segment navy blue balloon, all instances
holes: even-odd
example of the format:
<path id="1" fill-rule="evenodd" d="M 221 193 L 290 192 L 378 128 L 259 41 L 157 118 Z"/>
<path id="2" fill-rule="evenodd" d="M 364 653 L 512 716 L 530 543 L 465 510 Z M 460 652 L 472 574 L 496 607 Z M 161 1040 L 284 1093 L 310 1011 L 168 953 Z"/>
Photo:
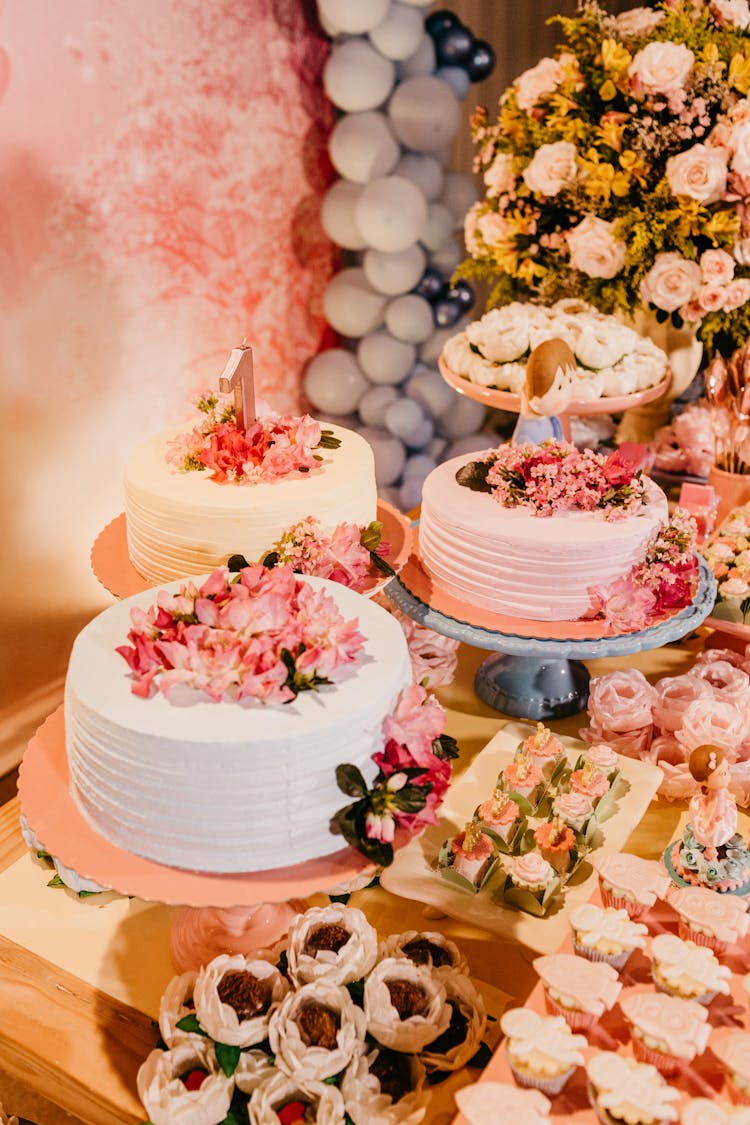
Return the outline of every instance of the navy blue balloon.
<path id="1" fill-rule="evenodd" d="M 431 303 L 435 302 L 442 297 L 445 292 L 447 287 L 447 283 L 444 277 L 436 268 L 428 266 L 425 270 L 421 279 L 415 288 L 414 292 Z"/>
<path id="2" fill-rule="evenodd" d="M 475 299 L 475 294 L 471 284 L 461 279 L 447 290 L 445 295 L 447 300 L 453 300 L 458 302 L 464 311 L 468 311 L 473 306 Z"/>
<path id="3" fill-rule="evenodd" d="M 446 296 L 435 303 L 433 307 L 433 311 L 435 322 L 439 327 L 449 327 L 455 324 L 461 317 L 464 310 L 460 302 L 456 298 L 451 299 Z"/>
<path id="4" fill-rule="evenodd" d="M 491 45 L 485 40 L 476 39 L 466 65 L 467 72 L 472 82 L 480 81 L 489 76 L 495 66 L 496 58 L 495 53 Z"/>
<path id="5" fill-rule="evenodd" d="M 459 16 L 447 9 L 440 9 L 430 14 L 425 21 L 425 31 L 432 37 L 460 24 Z"/>
<path id="6" fill-rule="evenodd" d="M 475 45 L 475 40 L 470 30 L 460 23 L 433 36 L 437 61 L 439 66 L 465 66 L 472 56 Z"/>

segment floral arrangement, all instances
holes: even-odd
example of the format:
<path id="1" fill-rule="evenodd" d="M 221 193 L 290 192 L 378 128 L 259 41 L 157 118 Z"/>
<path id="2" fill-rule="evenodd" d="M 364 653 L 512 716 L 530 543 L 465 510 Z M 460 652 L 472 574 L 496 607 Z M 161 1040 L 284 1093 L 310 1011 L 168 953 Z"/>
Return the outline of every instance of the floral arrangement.
<path id="1" fill-rule="evenodd" d="M 599 617 L 605 621 L 610 632 L 619 633 L 640 630 L 650 626 L 668 615 L 691 604 L 697 587 L 698 563 L 695 553 L 697 542 L 697 528 L 694 518 L 683 509 L 678 508 L 673 513 L 667 525 L 663 526 L 648 545 L 644 558 L 623 577 L 605 586 L 591 588 L 592 606 L 591 617 Z"/>
<path id="2" fill-rule="evenodd" d="M 445 714 L 440 704 L 419 685 L 414 684 L 402 694 L 393 713 L 385 718 L 383 729 L 384 749 L 372 756 L 378 772 L 370 787 L 358 768 L 349 764 L 339 765 L 336 774 L 339 788 L 354 801 L 339 811 L 332 820 L 330 829 L 343 835 L 347 842 L 380 865 L 386 866 L 392 862 L 394 839 L 398 830 L 403 840 L 437 821 L 437 812 L 449 784 L 452 770 L 451 760 L 458 755 L 455 741 L 444 733 Z"/>
<path id="3" fill-rule="evenodd" d="M 207 392 L 196 399 L 196 405 L 204 419 L 188 433 L 181 433 L 167 444 L 166 462 L 174 469 L 181 472 L 211 470 L 210 479 L 222 484 L 231 483 L 251 484 L 276 481 L 292 475 L 305 474 L 318 467 L 322 457 L 314 451 L 320 448 L 335 449 L 341 443 L 330 430 L 323 430 L 318 422 L 306 415 L 300 417 L 268 415 L 258 418 L 243 432 L 237 428 L 233 403 L 222 403 L 216 393 Z"/>
<path id="4" fill-rule="evenodd" d="M 636 668 L 619 671 L 592 679 L 588 706 L 589 726 L 579 733 L 588 742 L 607 744 L 617 753 L 650 761 L 659 766 L 665 776 L 659 791 L 668 800 L 686 800 L 700 788 L 687 767 L 691 751 L 702 745 L 716 745 L 728 755 L 731 775 L 731 790 L 740 805 L 750 806 L 750 648 L 744 655 L 725 649 L 708 649 L 699 655 L 694 666 L 686 674 L 662 678 L 652 686 Z"/>
<path id="5" fill-rule="evenodd" d="M 456 475 L 458 483 L 474 490 L 488 492 L 503 507 L 523 507 L 544 518 L 566 510 L 603 511 L 606 519 L 618 519 L 635 513 L 643 506 L 645 491 L 642 475 L 642 447 L 626 445 L 606 456 L 590 450 L 579 451 L 573 444 L 546 440 L 541 444 L 503 445 L 486 456 L 461 468 Z"/>
<path id="6" fill-rule="evenodd" d="M 147 699 L 157 686 L 164 694 L 181 683 L 200 691 L 212 699 L 253 697 L 266 704 L 283 704 L 295 698 L 297 693 L 336 681 L 339 670 L 357 661 L 365 643 L 355 620 L 346 621 L 327 592 L 300 581 L 289 566 L 268 569 L 254 564 L 231 576 L 227 567 L 217 568 L 199 588 L 189 581 L 176 594 L 163 589 L 157 594 L 157 604 L 146 611 L 133 606 L 128 644 L 118 648 L 134 675 L 132 693 Z"/>
<path id="7" fill-rule="evenodd" d="M 746 624 L 750 616 L 750 504 L 733 510 L 710 537 L 702 552 L 717 581 L 717 599 L 712 613 L 714 617 Z"/>
<path id="8" fill-rule="evenodd" d="M 449 684 L 453 681 L 457 665 L 458 641 L 438 633 L 407 616 L 385 595 L 378 594 L 375 598 L 378 604 L 390 612 L 400 624 L 406 639 L 410 657 L 414 682 L 426 688 L 432 689 Z"/>
<path id="9" fill-rule="evenodd" d="M 295 918 L 283 943 L 252 956 L 221 954 L 199 969 L 173 978 L 161 998 L 159 1017 L 160 1042 L 140 1067 L 136 1088 L 153 1125 L 168 1125 L 180 1119 L 195 1125 L 237 1125 L 241 1122 L 279 1122 L 283 1125 L 313 1121 L 342 1125 L 348 1122 L 420 1122 L 425 1115 L 431 1085 L 464 1066 L 483 1067 L 492 1055 L 483 1038 L 488 1023 L 484 1002 L 469 976 L 467 963 L 454 943 L 432 932 L 392 934 L 382 944 L 363 912 L 338 902 L 309 909 Z"/>
<path id="10" fill-rule="evenodd" d="M 470 209 L 464 227 L 469 258 L 461 273 L 495 280 L 489 303 L 502 304 L 519 297 L 548 304 L 563 297 L 580 297 L 607 313 L 652 310 L 659 319 L 692 324 L 708 348 L 720 333 L 742 342 L 750 332 L 750 109 L 750 9 L 746 0 L 665 0 L 613 16 L 596 0 L 582 0 L 576 17 L 557 17 L 568 45 L 521 75 L 502 96 L 496 120 L 481 106 L 471 120 L 477 150 L 476 170 L 484 174 L 486 197 Z"/>
<path id="11" fill-rule="evenodd" d="M 665 473 L 696 476 L 705 479 L 714 462 L 715 440 L 711 412 L 704 402 L 696 402 L 689 405 L 668 424 L 657 430 L 650 445 L 654 458 L 654 469 Z"/>

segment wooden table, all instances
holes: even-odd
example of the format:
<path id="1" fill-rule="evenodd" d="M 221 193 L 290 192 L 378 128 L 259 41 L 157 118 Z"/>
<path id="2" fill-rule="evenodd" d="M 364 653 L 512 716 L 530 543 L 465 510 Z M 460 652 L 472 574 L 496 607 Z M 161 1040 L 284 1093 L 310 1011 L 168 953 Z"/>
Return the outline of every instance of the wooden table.
<path id="1" fill-rule="evenodd" d="M 136 1125 L 146 1116 L 135 1092 L 135 1074 L 156 1040 L 151 1018 L 2 935 L 3 917 L 0 900 L 0 1070 L 91 1125 Z M 382 934 L 408 929 L 439 929 L 459 942 L 469 960 L 473 975 L 523 1002 L 536 981 L 529 963 L 534 954 L 516 944 L 497 942 L 479 929 L 448 918 L 426 921 L 423 906 L 376 889 L 355 893 L 350 903 L 363 909 Z M 448 713 L 448 731 L 458 739 L 462 752 L 455 768 L 462 769 L 506 721 L 478 700 L 473 691 L 473 673 L 485 653 L 463 648 L 455 683 L 438 693 Z M 653 679 L 686 671 L 702 644 L 697 639 L 625 659 L 587 662 L 593 676 L 625 665 L 638 667 Z M 627 849 L 656 859 L 674 832 L 682 810 L 657 800 L 629 842 Z M 26 853 L 18 824 L 19 804 L 16 798 L 0 810 L 0 873 Z M 43 926 L 52 951 L 55 946 L 55 921 L 64 891 L 45 890 Z M 585 722 L 585 716 L 576 716 L 551 725 L 561 733 L 574 734 Z M 152 934 L 149 930 L 138 946 L 138 935 L 129 935 L 139 958 L 148 958 Z M 137 961 L 128 971 L 137 971 Z"/>

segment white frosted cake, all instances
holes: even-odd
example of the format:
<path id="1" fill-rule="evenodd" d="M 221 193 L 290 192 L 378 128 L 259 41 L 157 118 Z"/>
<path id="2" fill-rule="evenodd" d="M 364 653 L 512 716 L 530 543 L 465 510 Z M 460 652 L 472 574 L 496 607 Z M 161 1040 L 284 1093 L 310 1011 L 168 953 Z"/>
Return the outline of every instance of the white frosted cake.
<path id="1" fill-rule="evenodd" d="M 419 531 L 419 550 L 425 569 L 448 594 L 475 607 L 508 616 L 541 620 L 575 620 L 588 612 L 592 604 L 589 590 L 624 576 L 641 558 L 648 543 L 668 517 L 665 494 L 648 479 L 643 481 L 644 501 L 636 512 L 607 520 L 604 511 L 565 510 L 543 517 L 524 506 L 505 507 L 489 492 L 475 491 L 456 482 L 456 473 L 471 459 L 464 456 L 447 461 L 431 472 L 424 483 Z"/>
<path id="2" fill-rule="evenodd" d="M 348 802 L 336 783 L 336 767 L 345 762 L 358 766 L 368 780 L 375 772 L 369 758 L 384 747 L 382 722 L 412 678 L 408 650 L 400 625 L 385 609 L 340 585 L 320 579 L 291 577 L 296 592 L 308 585 L 308 596 L 327 593 L 336 605 L 313 605 L 308 617 L 323 636 L 319 647 L 333 646 L 334 682 L 300 693 L 288 703 L 263 702 L 254 696 L 238 699 L 225 692 L 215 699 L 179 680 L 190 675 L 176 657 L 171 687 L 133 674 L 117 649 L 140 628 L 145 653 L 152 649 L 155 633 L 144 614 L 156 602 L 156 590 L 126 599 L 97 616 L 76 638 L 70 661 L 65 692 L 66 742 L 73 796 L 84 817 L 98 832 L 121 847 L 158 862 L 192 870 L 227 872 L 279 868 L 338 851 L 345 843 L 329 830 L 330 817 Z M 263 603 L 264 623 L 290 603 L 281 591 Z M 195 603 L 200 622 L 189 627 L 199 631 L 218 603 L 205 596 Z M 335 662 L 354 631 L 358 652 L 341 668 Z M 175 581 L 158 593 L 161 607 L 184 585 Z M 215 692 L 223 687 L 221 678 L 208 685 Z M 182 599 L 170 603 L 186 614 Z M 306 658 L 315 646 L 308 642 Z"/>
<path id="3" fill-rule="evenodd" d="M 166 459 L 170 445 L 186 441 L 194 428 L 186 425 L 157 435 L 138 447 L 130 458 L 125 470 L 125 503 L 128 550 L 132 564 L 153 585 L 209 570 L 225 563 L 232 554 L 241 554 L 250 562 L 258 561 L 288 527 L 307 516 L 315 516 L 325 528 L 345 521 L 364 527 L 376 518 L 377 502 L 373 455 L 369 444 L 356 433 L 339 426 L 325 426 L 340 443 L 337 448 L 315 449 L 315 467 L 279 479 L 218 482 L 208 468 L 181 471 Z"/>

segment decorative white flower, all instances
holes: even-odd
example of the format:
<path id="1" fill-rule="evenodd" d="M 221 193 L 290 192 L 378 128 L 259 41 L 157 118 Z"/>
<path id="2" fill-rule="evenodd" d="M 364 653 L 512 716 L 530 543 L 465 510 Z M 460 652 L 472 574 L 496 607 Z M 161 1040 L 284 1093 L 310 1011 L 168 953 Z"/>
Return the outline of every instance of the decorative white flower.
<path id="1" fill-rule="evenodd" d="M 153 1050 L 138 1070 L 137 1081 L 138 1094 L 153 1125 L 214 1125 L 225 1118 L 230 1106 L 234 1080 L 225 1076 L 217 1063 L 213 1044 L 204 1039 L 179 1044 L 168 1051 Z M 200 1087 L 189 1089 L 182 1079 L 193 1071 L 205 1072 Z"/>
<path id="2" fill-rule="evenodd" d="M 280 1125 L 279 1111 L 291 1103 L 300 1103 L 314 1112 L 314 1121 L 319 1125 L 343 1125 L 345 1118 L 344 1100 L 340 1091 L 336 1086 L 319 1083 L 301 1084 L 280 1071 L 274 1070 L 258 1084 L 252 1093 L 248 1105 L 248 1116 L 250 1125 Z"/>
<path id="3" fill-rule="evenodd" d="M 641 297 L 646 304 L 650 303 L 658 308 L 668 312 L 673 312 L 689 302 L 695 295 L 701 283 L 701 272 L 698 263 L 687 260 L 676 252 L 658 253 L 652 267 L 642 280 L 640 288 Z"/>
<path id="4" fill-rule="evenodd" d="M 593 215 L 587 215 L 578 225 L 567 232 L 566 237 L 569 246 L 571 266 L 591 277 L 607 279 L 613 278 L 623 266 L 626 254 L 626 246 L 624 242 L 615 238 L 613 233 L 614 225 Z"/>
<path id="5" fill-rule="evenodd" d="M 636 88 L 647 94 L 664 94 L 684 87 L 695 62 L 695 57 L 692 51 L 683 44 L 676 44 L 670 41 L 662 42 L 655 41 L 648 44 L 637 53 L 630 65 L 628 72 Z"/>
<path id="6" fill-rule="evenodd" d="M 344 985 L 363 978 L 377 961 L 378 935 L 361 910 L 333 902 L 329 906 L 310 909 L 293 920 L 289 930 L 287 951 L 289 974 L 296 985 L 316 981 L 325 981 Z"/>
<path id="7" fill-rule="evenodd" d="M 480 255 L 482 250 L 480 241 L 478 237 L 478 219 L 483 212 L 485 205 L 481 202 L 476 202 L 469 209 L 464 220 L 464 240 L 467 250 L 470 255 Z"/>
<path id="8" fill-rule="evenodd" d="M 266 960 L 247 958 L 240 954 L 235 955 L 221 954 L 199 971 L 194 990 L 195 1013 L 201 1026 L 215 1041 L 230 1045 L 244 1047 L 252 1046 L 266 1039 L 272 1011 L 289 992 L 289 984 L 277 969 Z"/>
<path id="9" fill-rule="evenodd" d="M 523 73 L 515 82 L 516 100 L 520 109 L 528 111 L 532 109 L 542 97 L 553 92 L 562 81 L 564 76 L 564 68 L 560 61 L 550 57 L 545 57 L 537 64 Z"/>
<path id="10" fill-rule="evenodd" d="M 443 350 L 443 359 L 451 371 L 458 375 L 468 375 L 471 362 L 476 356 L 469 344 L 469 340 L 465 332 L 460 332 L 447 340 Z"/>
<path id="11" fill-rule="evenodd" d="M 349 1063 L 365 1037 L 365 1015 L 361 1008 L 355 1005 L 345 987 L 323 980 L 301 986 L 296 992 L 290 992 L 271 1018 L 269 1029 L 269 1040 L 274 1053 L 276 1066 L 304 1085 L 329 1078 L 343 1070 Z"/>
<path id="12" fill-rule="evenodd" d="M 251 1048 L 241 1052 L 233 1077 L 236 1085 L 243 1093 L 250 1095 L 262 1083 L 268 1080 L 269 1075 L 278 1073 L 271 1056 L 262 1050 Z"/>
<path id="13" fill-rule="evenodd" d="M 524 171 L 522 178 L 531 191 L 550 198 L 556 195 L 564 188 L 574 183 L 578 175 L 577 150 L 574 144 L 564 141 L 541 145 L 536 151 L 531 161 Z"/>
<path id="14" fill-rule="evenodd" d="M 179 1021 L 194 1013 L 193 1007 L 188 1007 L 187 1002 L 192 1001 L 197 972 L 188 971 L 171 979 L 161 998 L 159 1016 L 160 1035 L 169 1048 L 183 1042 L 203 1038 L 200 1033 L 184 1031 L 176 1026 Z"/>
<path id="15" fill-rule="evenodd" d="M 429 1044 L 420 1057 L 428 1071 L 453 1071 L 465 1066 L 478 1050 L 486 1028 L 487 1021 L 484 1000 L 467 975 L 455 969 L 438 969 L 437 973 L 445 987 L 447 1000 L 452 1011 L 451 1022 L 446 1033 Z"/>
<path id="16" fill-rule="evenodd" d="M 750 121 L 744 120 L 734 126 L 729 137 L 729 148 L 731 155 L 731 167 L 733 171 L 744 177 L 750 176 Z"/>
<path id="17" fill-rule="evenodd" d="M 724 149 L 699 143 L 668 159 L 666 165 L 666 176 L 671 190 L 675 196 L 686 196 L 704 204 L 714 203 L 723 199 L 726 194 L 727 166 L 727 155 Z"/>
<path id="18" fill-rule="evenodd" d="M 426 965 L 432 968 L 450 967 L 468 975 L 469 969 L 468 962 L 455 943 L 438 932 L 412 930 L 390 935 L 379 947 L 379 959 L 392 958 L 407 958 L 416 964 Z"/>
<path id="19" fill-rule="evenodd" d="M 633 366 L 627 366 L 619 363 L 616 368 L 609 367 L 599 370 L 599 376 L 602 382 L 602 394 L 607 397 L 618 397 L 634 393 L 637 385 L 637 379 L 636 372 Z"/>
<path id="20" fill-rule="evenodd" d="M 486 246 L 491 247 L 506 240 L 513 239 L 513 228 L 502 215 L 492 210 L 486 210 L 477 217 L 476 228 Z"/>
<path id="21" fill-rule="evenodd" d="M 364 1050 L 357 1054 L 344 1075 L 341 1084 L 341 1089 L 348 1113 L 355 1125 L 416 1125 L 423 1120 L 430 1091 L 425 1086 L 426 1073 L 424 1067 L 416 1056 L 394 1052 L 381 1048 L 368 1052 Z M 393 1079 L 389 1082 L 384 1079 L 385 1090 L 381 1085 L 379 1074 L 379 1065 L 387 1065 L 390 1072 L 394 1071 L 401 1084 L 409 1091 L 394 1099 L 393 1094 L 398 1092 Z"/>
<path id="22" fill-rule="evenodd" d="M 615 20 L 618 32 L 624 37 L 636 36 L 640 37 L 650 35 L 653 30 L 663 22 L 665 12 L 657 11 L 643 7 L 635 7 L 619 14 Z"/>
<path id="23" fill-rule="evenodd" d="M 598 369 L 613 366 L 629 351 L 633 344 L 634 333 L 628 328 L 611 323 L 604 326 L 593 325 L 585 327 L 579 336 L 575 348 L 576 356 L 584 367 Z"/>
<path id="24" fill-rule="evenodd" d="M 709 9 L 710 13 L 717 23 L 724 27 L 735 28 L 743 30 L 750 24 L 750 6 L 747 0 L 710 0 Z"/>
<path id="25" fill-rule="evenodd" d="M 364 994 L 364 1008 L 368 1032 L 383 1046 L 406 1052 L 419 1052 L 445 1031 L 450 1022 L 451 1010 L 446 1000 L 446 989 L 439 976 L 426 967 L 416 965 L 408 959 L 387 958 L 378 963 L 365 981 Z"/>
<path id="26" fill-rule="evenodd" d="M 484 182 L 488 189 L 488 197 L 499 196 L 510 192 L 516 187 L 516 178 L 514 170 L 514 159 L 512 155 L 507 153 L 499 153 L 484 173 Z"/>
<path id="27" fill-rule="evenodd" d="M 508 316 L 508 309 L 494 309 L 478 320 L 469 324 L 466 329 L 466 336 L 470 344 L 477 348 L 483 357 L 491 362 L 504 363 L 513 361 L 525 354 L 529 347 L 529 324 L 522 318 Z"/>

